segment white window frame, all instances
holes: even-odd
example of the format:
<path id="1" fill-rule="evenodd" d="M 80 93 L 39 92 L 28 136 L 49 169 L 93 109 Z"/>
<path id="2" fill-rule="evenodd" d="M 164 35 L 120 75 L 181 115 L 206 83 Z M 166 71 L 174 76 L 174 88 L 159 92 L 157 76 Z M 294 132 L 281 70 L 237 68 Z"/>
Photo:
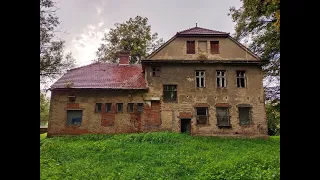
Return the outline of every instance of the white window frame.
<path id="1" fill-rule="evenodd" d="M 237 88 L 246 88 L 247 87 L 246 78 L 246 71 L 244 70 L 239 70 L 235 73 L 238 73 L 236 74 L 237 78 L 236 84 Z M 238 78 L 239 80 L 239 84 L 241 84 L 241 80 L 239 79 L 243 78 L 244 80 L 244 87 L 238 86 L 237 81 L 238 83 Z M 242 76 L 240 72 L 243 72 L 243 76 Z"/>
<path id="2" fill-rule="evenodd" d="M 225 88 L 227 87 L 226 74 L 226 70 L 216 70 L 216 83 L 218 78 L 219 80 L 219 85 L 217 82 L 217 88 Z M 224 81 L 224 86 L 222 86 L 222 81 Z M 223 71 L 224 75 L 222 77 L 222 73 Z"/>
<path id="3" fill-rule="evenodd" d="M 203 88 L 206 87 L 205 78 L 205 70 L 196 70 L 195 73 L 196 77 L 196 81 L 195 84 L 196 82 L 196 87 L 199 88 Z M 199 87 L 197 85 L 197 79 L 199 79 Z M 203 81 L 203 87 L 201 86 L 201 82 Z M 198 75 L 196 74 L 199 73 Z"/>

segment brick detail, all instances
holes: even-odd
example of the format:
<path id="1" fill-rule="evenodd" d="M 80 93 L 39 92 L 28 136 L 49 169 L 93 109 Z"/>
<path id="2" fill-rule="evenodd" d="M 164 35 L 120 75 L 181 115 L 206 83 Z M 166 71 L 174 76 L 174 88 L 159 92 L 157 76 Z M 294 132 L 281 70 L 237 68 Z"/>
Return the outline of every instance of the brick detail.
<path id="1" fill-rule="evenodd" d="M 79 109 L 80 108 L 79 103 L 67 103 L 66 108 L 67 109 Z"/>
<path id="2" fill-rule="evenodd" d="M 193 116 L 191 112 L 180 112 L 178 118 L 181 118 L 179 119 L 184 118 L 192 118 Z"/>
<path id="3" fill-rule="evenodd" d="M 227 103 L 216 103 L 215 107 L 229 107 L 231 106 Z"/>

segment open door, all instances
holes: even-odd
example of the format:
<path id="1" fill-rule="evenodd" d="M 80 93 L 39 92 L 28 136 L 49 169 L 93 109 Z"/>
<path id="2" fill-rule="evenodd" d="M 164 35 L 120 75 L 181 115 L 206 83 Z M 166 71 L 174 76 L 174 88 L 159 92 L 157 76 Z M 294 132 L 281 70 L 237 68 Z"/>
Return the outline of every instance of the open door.
<path id="1" fill-rule="evenodd" d="M 181 119 L 181 127 L 180 125 L 181 129 L 181 133 L 183 133 L 190 134 L 191 132 L 191 119 Z"/>

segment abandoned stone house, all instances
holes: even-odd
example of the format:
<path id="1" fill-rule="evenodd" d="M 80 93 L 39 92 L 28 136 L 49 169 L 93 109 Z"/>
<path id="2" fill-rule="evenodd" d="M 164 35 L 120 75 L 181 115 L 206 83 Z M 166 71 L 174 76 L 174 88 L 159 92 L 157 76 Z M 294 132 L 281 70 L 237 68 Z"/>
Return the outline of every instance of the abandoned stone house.
<path id="1" fill-rule="evenodd" d="M 160 131 L 186 132 L 192 135 L 224 136 L 267 136 L 267 124 L 264 100 L 263 77 L 263 72 L 261 67 L 264 62 L 244 46 L 231 37 L 228 33 L 198 27 L 194 27 L 183 31 L 178 32 L 162 46 L 153 52 L 139 64 L 129 64 L 129 54 L 122 51 L 119 55 L 119 63 L 96 63 L 70 70 L 51 86 L 50 119 L 48 125 L 48 136 L 89 133 L 104 134 L 129 133 Z"/>

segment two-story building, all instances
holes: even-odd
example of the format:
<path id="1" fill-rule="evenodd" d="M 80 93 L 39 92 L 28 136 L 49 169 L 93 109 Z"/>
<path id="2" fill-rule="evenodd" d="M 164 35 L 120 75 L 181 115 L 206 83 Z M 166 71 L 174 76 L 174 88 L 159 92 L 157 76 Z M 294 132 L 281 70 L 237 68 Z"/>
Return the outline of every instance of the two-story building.
<path id="1" fill-rule="evenodd" d="M 48 125 L 48 136 L 69 134 L 98 133 L 106 134 L 163 131 L 187 132 L 192 135 L 225 136 L 267 136 L 267 125 L 264 96 L 262 67 L 263 61 L 244 46 L 231 37 L 228 33 L 221 32 L 198 27 L 195 27 L 179 32 L 139 64 L 129 64 L 129 53 L 123 51 L 119 53 L 119 63 L 96 63 L 70 70 L 51 86 L 50 119 Z"/>

